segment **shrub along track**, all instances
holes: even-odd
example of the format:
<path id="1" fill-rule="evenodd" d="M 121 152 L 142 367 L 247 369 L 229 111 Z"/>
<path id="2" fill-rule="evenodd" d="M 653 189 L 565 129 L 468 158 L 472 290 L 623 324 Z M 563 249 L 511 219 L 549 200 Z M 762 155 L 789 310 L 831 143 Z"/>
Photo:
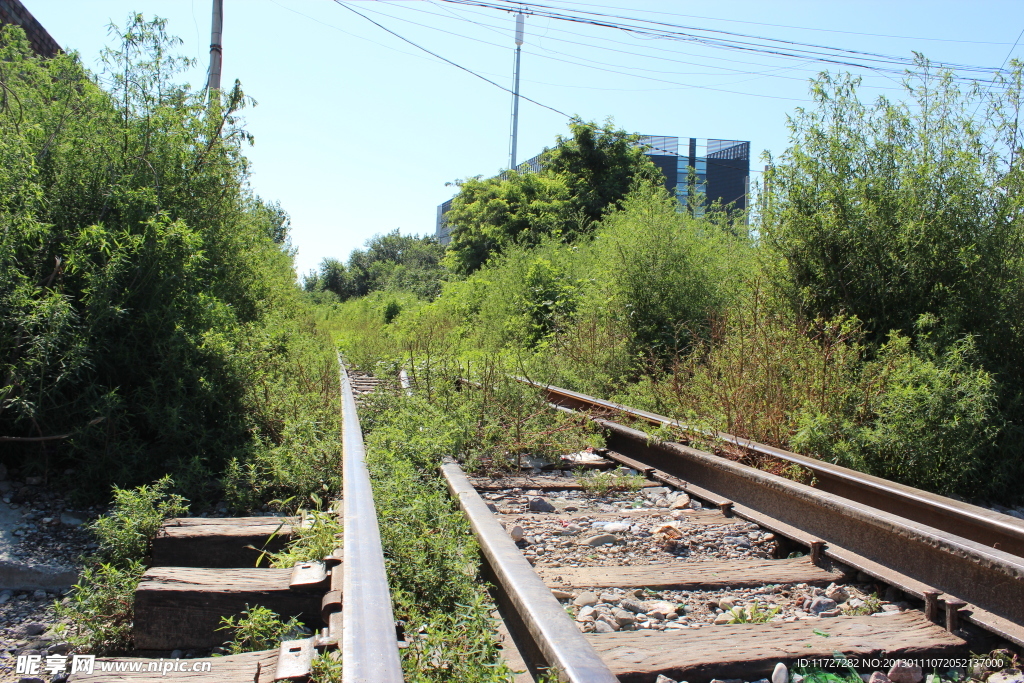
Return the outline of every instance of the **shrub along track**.
<path id="1" fill-rule="evenodd" d="M 199 683 L 309 681 L 315 653 L 340 649 L 345 666 L 344 681 L 397 683 L 403 680 L 396 630 L 370 481 L 364 458 L 362 434 L 356 411 L 356 398 L 372 391 L 381 382 L 365 375 L 351 378 L 342 366 L 344 499 L 334 502 L 332 515 L 342 508 L 344 543 L 320 561 L 297 562 L 292 568 L 269 568 L 256 566 L 262 551 L 280 551 L 303 521 L 293 518 L 183 518 L 167 520 L 153 544 L 153 563 L 136 590 L 133 633 L 136 658 L 98 658 L 92 673 L 72 673 L 70 681 L 164 681 L 168 675 Z M 285 641 L 276 649 L 205 658 L 222 644 L 221 617 L 239 617 L 249 606 L 266 606 L 285 619 L 295 617 L 315 631 L 311 637 Z"/>
<path id="2" fill-rule="evenodd" d="M 442 477 L 472 526 L 507 631 L 504 658 L 515 667 L 520 661 L 537 677 L 551 673 L 570 681 L 653 681 L 660 675 L 701 683 L 716 678 L 753 679 L 771 673 L 778 662 L 831 658 L 836 651 L 856 658 L 861 668 L 884 669 L 886 659 L 906 656 L 940 672 L 991 646 L 991 631 L 1020 644 L 1021 558 L 939 529 L 677 443 L 670 443 L 606 419 L 610 405 L 591 403 L 608 444 L 588 466 L 630 468 L 641 491 L 623 497 L 598 494 L 563 469 L 496 480 L 468 479 L 454 460 L 441 465 Z M 315 650 L 342 649 L 345 681 L 402 681 L 397 638 L 406 640 L 405 680 L 506 680 L 508 671 L 497 660 L 485 604 L 466 599 L 478 586 L 469 554 L 475 546 L 454 544 L 466 527 L 437 504 L 443 494 L 430 473 L 436 448 L 413 411 L 372 433 L 378 452 L 365 462 L 355 394 L 373 389 L 373 378 L 351 380 L 343 373 L 345 460 L 344 545 L 323 559 L 284 569 L 253 568 L 257 547 L 283 543 L 299 521 L 285 518 L 181 519 L 168 522 L 154 544 L 153 563 L 136 593 L 135 638 L 139 656 L 153 658 L 203 654 L 224 639 L 216 630 L 222 616 L 240 614 L 247 605 L 263 605 L 319 629 L 314 637 L 282 643 L 279 649 L 209 659 L 207 671 L 175 673 L 194 681 L 308 680 Z M 70 680 L 157 680 L 162 672 L 99 672 Z M 980 516 L 1013 537 L 1016 525 L 988 512 Z M 563 411 L 568 401 L 551 387 L 547 397 Z M 392 598 L 408 632 L 396 634 Z M 389 550 L 387 577 L 380 538 Z M 426 514 L 421 538 L 411 537 Z M 572 395 L 577 409 L 587 397 Z M 182 660 L 190 668 L 203 659 Z"/>
<path id="3" fill-rule="evenodd" d="M 777 662 L 830 659 L 841 651 L 863 670 L 889 669 L 884 660 L 903 657 L 923 663 L 925 672 L 944 672 L 1002 639 L 1024 645 L 1024 559 L 1004 548 L 1020 548 L 1024 524 L 1010 517 L 773 449 L 770 454 L 813 469 L 822 487 L 807 486 L 679 443 L 666 442 L 606 418 L 612 409 L 640 421 L 672 425 L 673 421 L 551 387 L 542 387 L 556 408 L 590 410 L 608 440 L 604 459 L 642 474 L 667 494 L 658 508 L 649 495 L 627 503 L 564 493 L 581 487 L 576 478 L 564 476 L 531 477 L 492 481 L 467 478 L 454 461 L 442 466 L 450 489 L 471 519 L 508 624 L 532 668 L 555 667 L 566 680 L 653 681 L 660 674 L 697 683 L 715 678 L 755 678 L 771 674 Z M 683 496 L 701 501 L 710 511 L 695 512 Z M 713 556 L 716 546 L 730 548 L 725 558 Z M 494 501 L 489 510 L 477 488 Z M 740 443 L 754 449 L 768 449 L 760 444 Z M 610 521 L 614 534 L 599 528 Z M 966 529 L 979 538 L 955 534 Z"/>

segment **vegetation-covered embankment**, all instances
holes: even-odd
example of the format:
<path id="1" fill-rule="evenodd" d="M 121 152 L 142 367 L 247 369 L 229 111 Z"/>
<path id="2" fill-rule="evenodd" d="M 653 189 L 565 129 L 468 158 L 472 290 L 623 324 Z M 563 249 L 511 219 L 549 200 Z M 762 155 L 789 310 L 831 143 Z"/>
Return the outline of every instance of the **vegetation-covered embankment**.
<path id="1" fill-rule="evenodd" d="M 238 86 L 211 95 L 174 82 L 188 61 L 172 54 L 178 42 L 166 34 L 163 20 L 145 21 L 137 14 L 123 30 L 110 29 L 117 45 L 104 53 L 101 73 L 88 73 L 75 53 L 42 60 L 32 54 L 20 28 L 4 26 L 0 35 L 0 427 L 5 465 L 86 497 L 105 499 L 112 483 L 132 486 L 171 473 L 178 489 L 194 501 L 228 500 L 235 508 L 248 508 L 272 498 L 339 488 L 337 372 L 331 341 L 320 329 L 294 282 L 286 213 L 251 192 L 243 146 L 252 140 L 242 127 L 241 110 L 252 102 Z"/>
<path id="2" fill-rule="evenodd" d="M 354 359 L 397 358 L 427 363 L 446 356 L 473 362 L 501 355 L 508 370 L 815 456 L 932 491 L 978 501 L 1020 502 L 1024 469 L 1024 333 L 1018 313 L 1024 301 L 1024 230 L 1020 132 L 1021 65 L 1016 63 L 996 88 L 963 92 L 953 78 L 922 61 L 900 100 L 860 101 L 855 78 L 824 74 L 811 85 L 817 106 L 792 115 L 790 149 L 770 162 L 754 213 L 748 217 L 715 205 L 701 212 L 680 210 L 637 158 L 621 153 L 632 138 L 608 126 L 574 123 L 571 137 L 560 139 L 542 173 L 465 182 L 450 214 L 453 232 L 436 298 L 389 281 L 362 297 L 330 299 L 332 290 L 314 276 L 306 284 L 326 305 L 320 311 Z M 605 187 L 601 198 L 580 189 Z"/>

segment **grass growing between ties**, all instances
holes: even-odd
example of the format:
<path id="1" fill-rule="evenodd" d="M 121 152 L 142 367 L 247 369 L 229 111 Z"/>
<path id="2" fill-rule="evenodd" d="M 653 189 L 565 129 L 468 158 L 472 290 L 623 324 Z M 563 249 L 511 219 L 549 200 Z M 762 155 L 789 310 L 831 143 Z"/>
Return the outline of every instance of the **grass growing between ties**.
<path id="1" fill-rule="evenodd" d="M 169 492 L 174 484 L 168 476 L 151 485 L 145 485 L 131 490 L 115 488 L 113 493 L 114 505 L 111 512 L 89 526 L 98 544 L 96 555 L 86 558 L 85 566 L 78 583 L 72 587 L 67 604 L 56 603 L 57 614 L 72 623 L 66 638 L 77 651 L 98 654 L 120 653 L 131 650 L 134 597 L 135 591 L 147 566 L 153 539 L 164 519 L 180 516 L 187 512 L 187 501 L 180 496 Z"/>
<path id="2" fill-rule="evenodd" d="M 220 630 L 228 632 L 230 636 L 230 643 L 227 654 L 237 654 L 278 648 L 281 641 L 307 637 L 308 632 L 294 616 L 284 622 L 277 613 L 264 606 L 248 607 L 237 617 L 222 617 Z"/>
<path id="3" fill-rule="evenodd" d="M 499 463 L 516 463 L 526 444 L 543 445 L 551 451 L 576 452 L 592 437 L 579 427 L 573 428 L 564 417 L 549 411 L 544 419 L 530 409 L 533 398 L 524 394 L 516 411 L 509 393 L 498 392 L 489 396 L 471 388 L 459 393 L 452 382 L 438 382 L 430 397 L 423 392 L 411 397 L 378 391 L 370 397 L 362 415 L 367 455 L 396 618 L 403 623 L 408 647 L 401 652 L 407 682 L 457 681 L 475 683 L 511 681 L 512 673 L 500 660 L 491 603 L 480 570 L 478 547 L 465 518 L 450 497 L 439 471 L 442 456 L 451 455 L 483 471 Z M 520 416 L 516 428 L 510 415 Z M 506 410 L 495 410 L 499 402 Z"/>

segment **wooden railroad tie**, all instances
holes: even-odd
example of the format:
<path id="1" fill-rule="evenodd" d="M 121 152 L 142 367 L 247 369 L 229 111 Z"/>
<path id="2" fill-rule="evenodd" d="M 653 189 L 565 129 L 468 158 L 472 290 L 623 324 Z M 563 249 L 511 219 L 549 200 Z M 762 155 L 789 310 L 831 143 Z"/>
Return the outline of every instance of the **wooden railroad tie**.
<path id="1" fill-rule="evenodd" d="M 153 567 L 144 574 L 135 594 L 134 640 L 137 650 L 198 649 L 217 646 L 229 638 L 229 634 L 220 630 L 222 617 L 240 615 L 249 606 L 262 606 L 271 609 L 286 620 L 292 616 L 314 627 L 319 627 L 325 592 L 341 589 L 340 571 L 330 570 L 321 562 L 310 562 L 283 569 L 261 568 L 248 569 L 228 568 Z"/>
<path id="2" fill-rule="evenodd" d="M 181 567 L 232 568 L 255 567 L 264 552 L 279 552 L 292 537 L 292 528 L 297 519 L 285 517 L 242 517 L 238 518 L 178 518 L 165 521 L 153 542 L 153 567 Z M 266 567 L 266 559 L 261 563 Z"/>

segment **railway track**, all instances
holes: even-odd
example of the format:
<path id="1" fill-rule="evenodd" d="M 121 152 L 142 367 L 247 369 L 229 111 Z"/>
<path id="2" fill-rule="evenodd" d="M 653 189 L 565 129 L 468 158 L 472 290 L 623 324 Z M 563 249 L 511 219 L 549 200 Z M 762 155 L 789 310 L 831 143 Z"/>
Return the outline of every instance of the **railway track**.
<path id="1" fill-rule="evenodd" d="M 350 374 L 341 366 L 343 428 L 343 497 L 332 506 L 343 522 L 344 540 L 328 557 L 287 568 L 256 567 L 261 552 L 281 550 L 303 519 L 280 517 L 216 518 L 181 518 L 166 521 L 154 542 L 152 562 L 135 592 L 134 658 L 102 658 L 69 665 L 70 681 L 167 681 L 169 676 L 198 683 L 265 683 L 310 680 L 312 659 L 317 652 L 340 650 L 344 664 L 343 679 L 346 683 L 397 683 L 403 680 L 396 631 L 369 476 L 366 468 L 356 402 L 381 384 L 377 378 Z M 249 606 L 268 606 L 285 620 L 294 616 L 307 626 L 309 633 L 269 650 L 214 657 L 226 635 L 219 630 L 221 617 L 241 615 Z"/>
<path id="2" fill-rule="evenodd" d="M 717 679 L 755 680 L 772 675 L 778 663 L 835 661 L 834 653 L 845 653 L 860 670 L 886 670 L 893 659 L 904 658 L 925 664 L 925 673 L 965 667 L 971 652 L 984 652 L 1004 640 L 1024 645 L 1024 564 L 1018 551 L 1024 525 L 1017 519 L 727 435 L 714 435 L 755 452 L 793 462 L 814 471 L 819 483 L 814 488 L 678 443 L 664 442 L 608 418 L 615 414 L 644 422 L 680 427 L 675 421 L 552 387 L 538 385 L 555 408 L 586 412 L 604 431 L 609 449 L 598 460 L 641 476 L 640 492 L 616 498 L 589 493 L 565 468 L 495 481 L 468 478 L 453 461 L 442 468 L 450 489 L 470 518 L 498 592 L 498 601 L 524 661 L 535 671 L 554 666 L 565 680 L 653 681 L 659 676 L 696 683 Z"/>
<path id="3" fill-rule="evenodd" d="M 664 442 L 609 418 L 616 413 L 636 421 L 680 427 L 669 419 L 551 387 L 543 387 L 553 408 L 584 412 L 604 430 L 608 448 L 539 470 L 530 462 L 523 471 L 498 480 L 469 477 L 449 458 L 440 471 L 476 535 L 501 619 L 505 659 L 529 681 L 547 672 L 574 682 L 638 681 L 791 680 L 778 664 L 825 663 L 845 655 L 860 671 L 887 670 L 893 659 L 907 659 L 923 665 L 925 674 L 964 666 L 971 652 L 983 652 L 1005 640 L 1024 645 L 1024 563 L 1016 549 L 1024 528 L 1018 520 L 784 452 L 733 439 L 742 447 L 814 470 L 819 486 L 803 485 L 680 443 Z M 279 547 L 303 520 L 267 517 L 169 520 L 154 543 L 153 562 L 135 595 L 137 660 L 97 660 L 93 675 L 73 674 L 70 681 L 162 681 L 167 672 L 102 670 L 104 662 L 175 662 L 174 674 L 193 681 L 307 681 L 316 651 L 341 650 L 345 681 L 402 681 L 398 642 L 357 414 L 357 402 L 380 383 L 372 377 L 350 377 L 343 371 L 344 498 L 338 503 L 344 522 L 344 543 L 326 558 L 287 569 L 254 568 L 256 547 Z M 220 645 L 219 619 L 258 604 L 303 620 L 314 632 L 272 650 L 213 658 L 200 656 Z M 910 670 L 897 683 L 917 683 L 921 672 Z M 981 541 L 955 532 L 978 532 Z"/>

